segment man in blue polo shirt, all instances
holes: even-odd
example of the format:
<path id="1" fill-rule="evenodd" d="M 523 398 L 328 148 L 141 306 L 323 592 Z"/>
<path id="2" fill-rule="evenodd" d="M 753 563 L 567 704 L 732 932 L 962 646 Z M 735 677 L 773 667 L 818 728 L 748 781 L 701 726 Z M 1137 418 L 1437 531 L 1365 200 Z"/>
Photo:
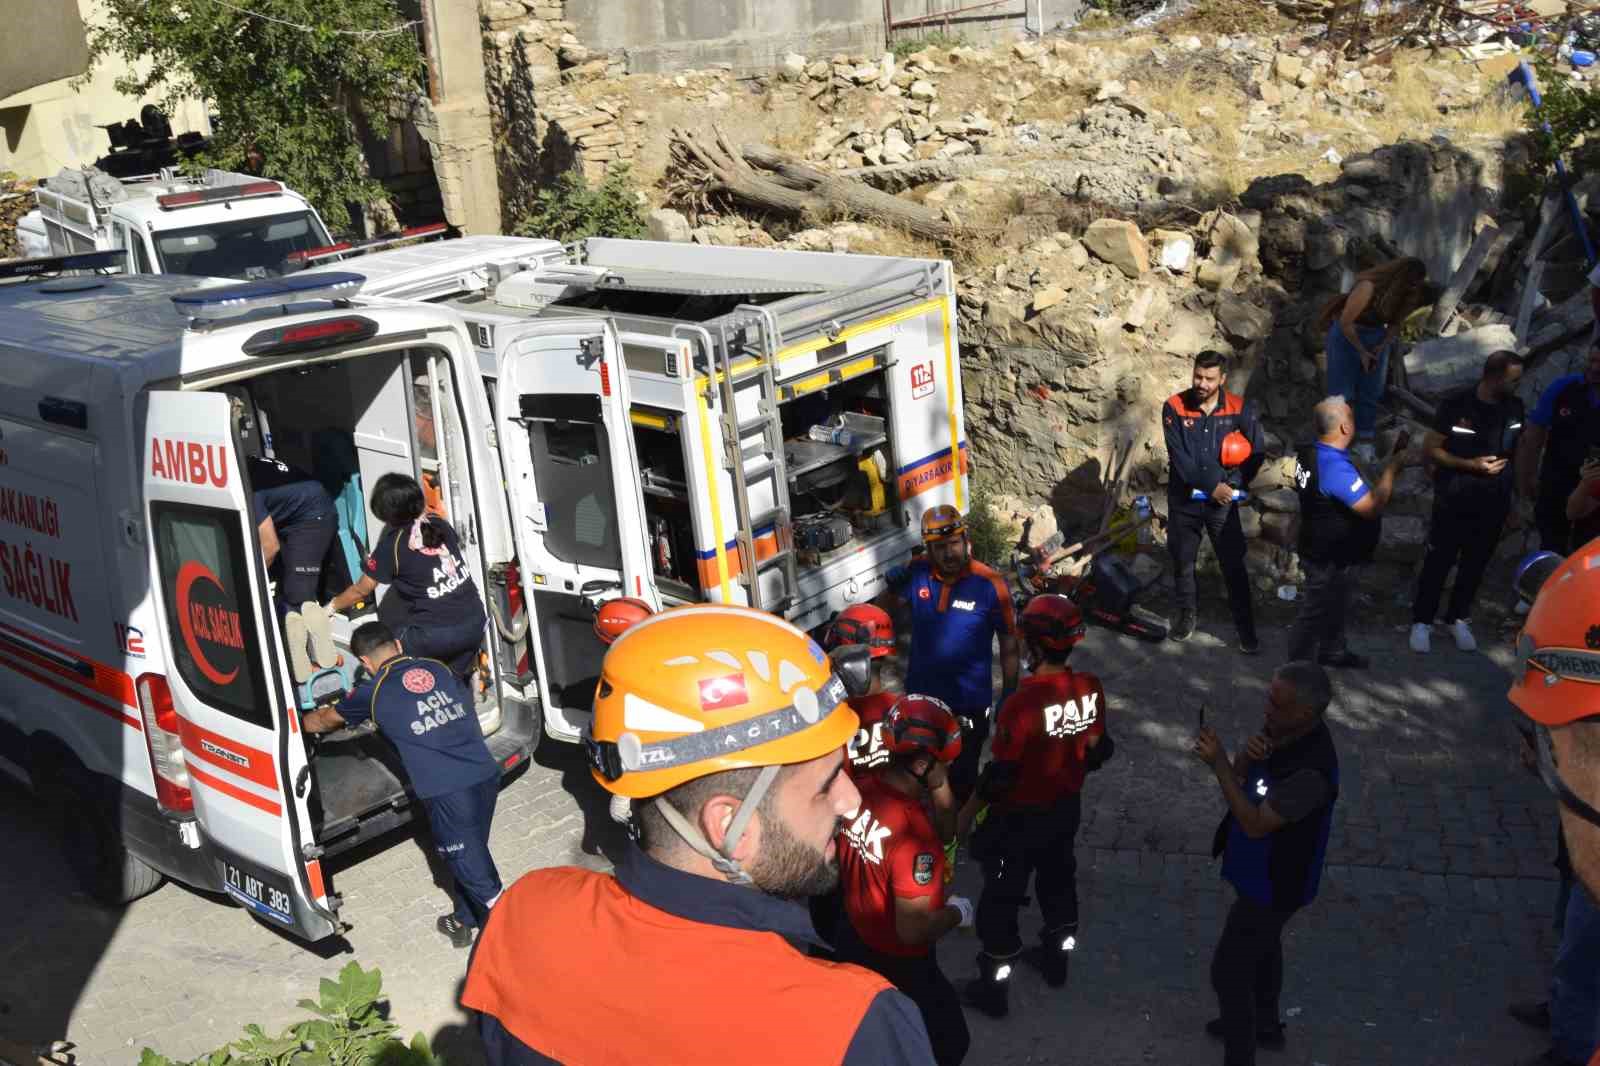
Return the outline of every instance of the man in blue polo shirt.
<path id="1" fill-rule="evenodd" d="M 1289 635 L 1288 661 L 1314 660 L 1324 666 L 1360 669 L 1369 666 L 1367 659 L 1348 650 L 1345 633 L 1346 612 L 1358 565 L 1370 561 L 1380 535 L 1381 515 L 1392 494 L 1397 473 L 1416 458 L 1410 451 L 1391 456 L 1374 486 L 1369 484 L 1347 455 L 1355 435 L 1354 412 L 1342 396 L 1330 396 L 1315 406 L 1313 414 L 1318 440 L 1298 453 L 1295 477 L 1300 499 L 1300 527 L 1297 548 L 1306 578 L 1302 606 Z"/>
<path id="2" fill-rule="evenodd" d="M 467 947 L 502 892 L 502 884 L 487 844 L 499 788 L 499 768 L 489 751 L 468 691 L 443 662 L 405 655 L 393 632 L 381 622 L 369 622 L 354 630 L 350 648 L 371 674 L 335 706 L 322 706 L 302 716 L 306 731 L 318 734 L 373 719 L 380 733 L 397 749 L 413 791 L 427 813 L 437 853 L 453 874 L 454 913 L 440 917 L 435 925 L 457 947 Z"/>
<path id="3" fill-rule="evenodd" d="M 1565 509 L 1568 497 L 1581 479 L 1580 472 L 1587 458 L 1600 453 L 1600 338 L 1589 350 L 1583 371 L 1558 378 L 1543 391 L 1527 420 L 1517 452 L 1517 480 L 1524 520 L 1531 518 L 1537 525 L 1542 549 L 1565 553 L 1573 546 L 1568 544 L 1571 528 Z"/>
<path id="4" fill-rule="evenodd" d="M 980 753 L 989 732 L 989 712 L 1017 687 L 1020 663 L 1014 607 L 1003 576 L 973 558 L 962 514 L 951 505 L 938 505 L 925 512 L 920 526 L 926 554 L 887 575 L 888 592 L 908 604 L 911 620 L 911 644 L 904 691 L 938 698 L 951 707 L 963 725 L 963 750 L 950 767 L 949 778 L 958 801 L 964 802 L 975 784 Z M 1003 692 L 999 701 L 993 700 L 993 640 L 998 635 Z"/>

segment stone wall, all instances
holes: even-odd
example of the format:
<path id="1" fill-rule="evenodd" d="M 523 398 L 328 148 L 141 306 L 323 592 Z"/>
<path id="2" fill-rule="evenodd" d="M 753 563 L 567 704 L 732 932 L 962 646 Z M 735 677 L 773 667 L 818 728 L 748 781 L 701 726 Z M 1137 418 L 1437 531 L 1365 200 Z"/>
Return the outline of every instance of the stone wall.
<path id="1" fill-rule="evenodd" d="M 575 24 L 578 37 L 594 49 L 624 53 L 630 73 L 703 68 L 727 63 L 737 70 L 765 70 L 776 66 L 778 58 L 787 51 L 881 51 L 883 42 L 883 4 L 878 0 L 586 0 L 566 0 L 566 17 Z"/>

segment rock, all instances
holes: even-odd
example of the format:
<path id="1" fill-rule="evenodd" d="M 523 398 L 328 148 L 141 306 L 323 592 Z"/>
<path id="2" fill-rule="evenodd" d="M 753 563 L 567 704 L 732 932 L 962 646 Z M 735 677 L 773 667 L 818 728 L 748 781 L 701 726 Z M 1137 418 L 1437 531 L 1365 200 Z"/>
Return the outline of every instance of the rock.
<path id="1" fill-rule="evenodd" d="M 1083 245 L 1096 257 L 1118 268 L 1127 278 L 1138 278 L 1150 270 L 1149 246 L 1134 222 L 1114 219 L 1099 219 L 1089 225 L 1082 238 Z"/>
<path id="2" fill-rule="evenodd" d="M 1239 216 L 1219 210 L 1212 214 L 1210 224 L 1206 228 L 1210 251 L 1209 258 L 1222 266 L 1237 262 L 1242 269 L 1250 269 L 1259 265 L 1259 239 L 1251 227 Z"/>
<path id="3" fill-rule="evenodd" d="M 1284 100 L 1283 93 L 1278 84 L 1272 81 L 1262 81 L 1256 85 L 1257 91 L 1262 102 L 1273 108 L 1280 107 Z"/>
<path id="4" fill-rule="evenodd" d="M 960 139 L 950 139 L 937 151 L 937 158 L 951 158 L 976 151 L 971 143 Z"/>
<path id="5" fill-rule="evenodd" d="M 1201 263 L 1195 279 L 1201 286 L 1213 291 L 1221 291 L 1230 288 L 1240 272 L 1240 266 L 1237 262 L 1224 265 L 1210 259 Z"/>
<path id="6" fill-rule="evenodd" d="M 1260 538 L 1280 547 L 1289 548 L 1294 547 L 1295 539 L 1296 514 L 1269 512 L 1260 516 Z"/>
<path id="7" fill-rule="evenodd" d="M 896 67 L 894 53 L 885 51 L 880 58 L 878 65 L 878 74 L 877 83 L 880 88 L 887 88 L 894 80 Z"/>
<path id="8" fill-rule="evenodd" d="M 1254 539 L 1260 536 L 1262 527 L 1261 515 L 1258 511 L 1250 507 L 1240 507 L 1238 512 L 1243 533 L 1246 538 Z"/>
<path id="9" fill-rule="evenodd" d="M 1192 237 L 1180 231 L 1160 229 L 1153 231 L 1150 236 L 1157 249 L 1157 261 L 1159 265 L 1175 273 L 1186 273 L 1192 267 L 1194 254 L 1194 241 Z"/>
<path id="10" fill-rule="evenodd" d="M 1032 300 L 1031 308 L 1034 313 L 1039 313 L 1059 303 L 1068 297 L 1068 291 L 1060 286 L 1052 285 L 1037 292 Z"/>
<path id="11" fill-rule="evenodd" d="M 1218 299 L 1216 309 L 1216 320 L 1226 334 L 1233 340 L 1248 343 L 1265 338 L 1272 330 L 1273 318 L 1270 312 L 1241 297 L 1225 292 Z"/>
<path id="12" fill-rule="evenodd" d="M 914 100 L 927 102 L 936 99 L 937 91 L 932 83 L 924 79 L 918 79 L 912 83 L 908 91 L 910 98 Z"/>
<path id="13" fill-rule="evenodd" d="M 797 53 L 790 52 L 785 54 L 781 59 L 778 72 L 780 77 L 786 81 L 799 81 L 807 75 L 807 64 L 806 57 Z"/>
<path id="14" fill-rule="evenodd" d="M 1276 56 L 1273 69 L 1276 77 L 1285 82 L 1296 82 L 1304 70 L 1304 64 L 1300 58 L 1285 53 L 1281 53 Z"/>
<path id="15" fill-rule="evenodd" d="M 1330 267 L 1342 260 L 1346 247 L 1346 237 L 1343 230 L 1313 230 L 1307 234 L 1304 252 L 1304 263 L 1307 270 L 1318 271 Z"/>
<path id="16" fill-rule="evenodd" d="M 658 208 L 649 212 L 647 219 L 648 238 L 652 240 L 686 242 L 691 239 L 691 228 L 684 214 L 669 208 Z"/>
<path id="17" fill-rule="evenodd" d="M 903 162 L 909 160 L 912 152 L 912 146 L 905 138 L 902 132 L 897 127 L 889 129 L 884 135 L 883 146 L 883 154 L 887 162 Z"/>
<path id="18" fill-rule="evenodd" d="M 831 76 L 831 65 L 825 60 L 818 60 L 808 65 L 805 69 L 805 74 L 808 79 L 815 80 L 828 80 Z"/>
<path id="19" fill-rule="evenodd" d="M 1299 497 L 1297 492 L 1290 488 L 1278 488 L 1259 493 L 1255 497 L 1256 501 L 1267 511 L 1275 513 L 1296 514 L 1299 510 Z"/>
<path id="20" fill-rule="evenodd" d="M 1162 343 L 1162 350 L 1168 354 L 1188 358 L 1197 354 L 1209 345 L 1213 331 L 1212 320 L 1206 316 L 1191 311 L 1179 310 L 1173 314 L 1167 339 Z"/>
<path id="21" fill-rule="evenodd" d="M 1451 389 L 1476 382 L 1481 376 L 1484 360 L 1494 351 L 1504 349 L 1517 350 L 1517 340 L 1512 326 L 1495 324 L 1461 331 L 1451 336 L 1428 339 L 1417 344 L 1404 357 L 1405 369 L 1413 390 L 1426 395 L 1436 395 Z"/>
<path id="22" fill-rule="evenodd" d="M 1165 568 L 1159 557 L 1145 552 L 1141 552 L 1134 555 L 1130 562 L 1130 568 L 1135 578 L 1143 584 L 1147 585 L 1155 582 L 1164 573 Z"/>
<path id="23" fill-rule="evenodd" d="M 1124 327 L 1135 330 L 1143 329 L 1155 300 L 1157 291 L 1154 287 L 1147 285 L 1138 289 L 1124 317 Z"/>
<path id="24" fill-rule="evenodd" d="M 1122 82 L 1114 80 L 1108 80 L 1101 83 L 1093 99 L 1097 102 L 1103 102 L 1120 97 L 1126 92 L 1126 87 Z"/>

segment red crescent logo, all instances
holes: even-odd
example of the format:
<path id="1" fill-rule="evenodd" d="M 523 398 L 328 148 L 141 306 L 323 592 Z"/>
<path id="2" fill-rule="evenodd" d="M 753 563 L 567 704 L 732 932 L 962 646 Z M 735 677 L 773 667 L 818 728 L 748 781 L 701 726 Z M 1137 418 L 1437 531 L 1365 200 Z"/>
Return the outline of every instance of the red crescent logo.
<path id="1" fill-rule="evenodd" d="M 414 694 L 420 695 L 432 691 L 435 686 L 435 677 L 431 671 L 422 667 L 417 667 L 408 670 L 403 674 L 401 680 L 405 689 Z"/>
<path id="2" fill-rule="evenodd" d="M 207 679 L 220 686 L 225 686 L 231 683 L 238 674 L 238 668 L 224 674 L 216 670 L 204 656 L 193 628 L 190 598 L 190 591 L 195 581 L 203 579 L 225 594 L 225 590 L 214 573 L 198 561 L 188 561 L 179 570 L 176 585 L 180 630 L 186 646 L 201 672 Z"/>

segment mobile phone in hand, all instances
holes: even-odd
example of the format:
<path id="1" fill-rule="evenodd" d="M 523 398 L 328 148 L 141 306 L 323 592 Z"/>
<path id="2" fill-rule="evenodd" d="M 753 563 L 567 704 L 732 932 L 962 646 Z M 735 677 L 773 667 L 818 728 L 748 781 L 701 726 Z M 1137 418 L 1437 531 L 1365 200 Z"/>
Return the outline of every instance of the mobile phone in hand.
<path id="1" fill-rule="evenodd" d="M 1202 730 L 1206 728 L 1206 717 L 1207 705 L 1203 702 L 1199 705 L 1198 716 L 1198 728 Z"/>

